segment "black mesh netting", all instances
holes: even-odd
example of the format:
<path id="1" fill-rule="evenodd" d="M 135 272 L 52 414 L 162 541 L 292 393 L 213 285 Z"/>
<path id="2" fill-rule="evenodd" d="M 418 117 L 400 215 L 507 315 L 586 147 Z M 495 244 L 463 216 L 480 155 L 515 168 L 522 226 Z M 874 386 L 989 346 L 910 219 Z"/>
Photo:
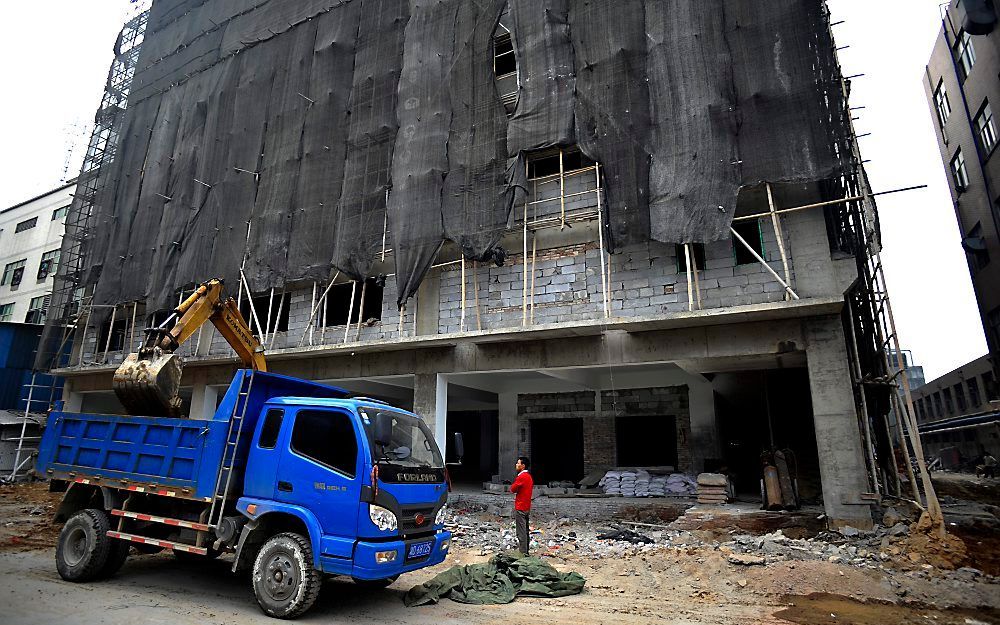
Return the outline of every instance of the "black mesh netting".
<path id="1" fill-rule="evenodd" d="M 149 310 L 174 304 L 179 289 L 217 275 L 235 283 L 243 266 L 251 291 L 328 278 L 336 270 L 360 281 L 383 256 L 395 262 L 400 305 L 415 292 L 444 242 L 450 239 L 469 258 L 487 257 L 509 226 L 516 193 L 524 190 L 524 160 L 534 149 L 577 146 L 600 165 L 610 248 L 651 239 L 664 242 L 707 242 L 727 236 L 739 188 L 761 182 L 801 182 L 828 179 L 841 167 L 831 139 L 846 132 L 827 92 L 835 63 L 822 0 L 676 2 L 656 0 L 157 0 L 153 6 L 115 162 L 96 210 L 96 229 L 85 242 L 98 305 L 145 300 Z M 500 20 L 510 32 L 517 62 L 517 101 L 509 119 L 494 80 L 494 46 Z"/>

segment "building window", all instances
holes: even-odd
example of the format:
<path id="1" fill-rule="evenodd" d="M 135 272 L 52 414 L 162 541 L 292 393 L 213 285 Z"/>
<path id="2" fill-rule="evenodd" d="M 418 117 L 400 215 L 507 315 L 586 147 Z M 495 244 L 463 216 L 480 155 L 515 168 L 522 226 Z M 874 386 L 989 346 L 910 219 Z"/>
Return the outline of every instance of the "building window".
<path id="1" fill-rule="evenodd" d="M 932 396 L 934 408 L 935 415 L 940 418 L 945 416 L 942 406 L 940 392 L 935 392 Z"/>
<path id="2" fill-rule="evenodd" d="M 919 399 L 915 401 L 915 409 L 917 414 L 918 422 L 922 422 L 926 420 L 926 414 L 924 408 L 923 400 Z"/>
<path id="3" fill-rule="evenodd" d="M 33 228 L 37 225 L 37 216 L 24 221 L 18 223 L 15 228 L 15 233 L 19 233 Z"/>
<path id="4" fill-rule="evenodd" d="M 0 304 L 0 322 L 11 321 L 14 309 L 14 303 L 8 303 L 4 304 Z"/>
<path id="5" fill-rule="evenodd" d="M 992 372 L 986 372 L 981 376 L 983 384 L 983 390 L 987 401 L 991 401 L 1000 400 L 1000 389 L 999 389 Z"/>
<path id="6" fill-rule="evenodd" d="M 350 307 L 350 322 L 356 325 L 359 321 L 364 325 L 373 325 L 380 321 L 381 317 L 384 294 L 384 279 L 368 278 L 363 284 L 359 282 L 346 283 L 333 286 L 328 293 L 324 313 L 319 325 L 324 326 L 345 326 L 348 322 L 348 308 Z"/>
<path id="7" fill-rule="evenodd" d="M 951 390 L 950 388 L 944 388 L 942 392 L 946 414 L 953 415 L 955 411 Z"/>
<path id="8" fill-rule="evenodd" d="M 969 180 L 964 157 L 960 148 L 951 161 L 951 169 L 956 190 L 960 192 L 967 190 L 969 186 Z"/>
<path id="9" fill-rule="evenodd" d="M 955 55 L 959 68 L 960 77 L 963 81 L 967 78 L 975 63 L 976 58 L 971 35 L 963 30 L 958 36 L 954 48 Z"/>
<path id="10" fill-rule="evenodd" d="M 50 300 L 50 294 L 32 298 L 29 303 L 29 308 L 26 315 L 25 323 L 34 324 L 44 324 Z"/>
<path id="11" fill-rule="evenodd" d="M 953 386 L 953 389 L 959 415 L 960 414 L 965 414 L 968 408 L 964 392 L 963 386 L 960 382 Z"/>
<path id="12" fill-rule="evenodd" d="M 966 382 L 969 398 L 970 406 L 974 411 L 981 403 L 978 380 L 975 378 L 971 378 Z"/>
<path id="13" fill-rule="evenodd" d="M 933 95 L 934 99 L 935 108 L 940 126 L 943 128 L 948 120 L 951 113 L 951 107 L 947 92 L 942 79 L 939 83 Z"/>
<path id="14" fill-rule="evenodd" d="M 23 271 L 26 263 L 26 259 L 6 264 L 1 280 L 0 281 L 0 286 L 10 284 L 12 288 L 16 288 L 20 283 L 23 276 Z"/>
<path id="15" fill-rule="evenodd" d="M 982 149 L 984 154 L 989 154 L 997 144 L 997 132 L 991 109 L 989 102 L 986 102 L 977 115 L 974 121 L 976 132 Z"/>
<path id="16" fill-rule="evenodd" d="M 37 279 L 40 281 L 44 280 L 55 273 L 60 257 L 60 250 L 57 249 L 46 252 L 42 255 L 37 275 Z"/>
<path id="17" fill-rule="evenodd" d="M 346 413 L 332 411 L 302 410 L 295 417 L 291 440 L 291 448 L 296 453 L 347 476 L 355 477 L 358 451 L 354 428 Z"/>
<path id="18" fill-rule="evenodd" d="M 599 203 L 597 194 L 601 192 L 598 164 L 586 156 L 577 147 L 549 149 L 529 154 L 526 159 L 526 172 L 529 188 L 528 219 L 533 223 L 549 221 L 559 223 L 562 218 L 572 218 L 577 212 L 592 215 Z"/>
<path id="19" fill-rule="evenodd" d="M 284 411 L 280 409 L 272 409 L 267 412 L 259 439 L 258 446 L 263 449 L 275 449 L 277 441 L 280 431 Z"/>
<path id="20" fill-rule="evenodd" d="M 762 231 L 760 225 L 760 220 L 734 222 L 732 227 L 750 246 L 754 251 L 763 258 L 766 258 Z M 732 239 L 733 254 L 737 265 L 752 264 L 758 262 L 752 253 L 733 234 Z"/>
<path id="21" fill-rule="evenodd" d="M 694 268 L 697 270 L 704 270 L 706 262 L 705 259 L 705 245 L 700 243 L 695 243 L 691 245 L 691 254 L 694 260 Z M 677 267 L 678 273 L 687 274 L 687 256 L 685 252 L 685 247 L 682 243 L 675 245 L 675 252 L 677 260 Z"/>
<path id="22" fill-rule="evenodd" d="M 127 337 L 128 321 L 125 319 L 115 319 L 113 325 L 110 319 L 102 323 L 97 335 L 96 353 L 98 352 L 102 353 L 106 350 L 109 352 L 115 352 L 124 351 L 127 343 Z"/>
<path id="23" fill-rule="evenodd" d="M 512 114 L 516 106 L 519 82 L 515 51 L 510 30 L 506 24 L 509 23 L 509 13 L 505 12 L 501 17 L 493 38 L 493 55 L 495 82 L 503 104 L 508 115 Z"/>
<path id="24" fill-rule="evenodd" d="M 990 348 L 992 352 L 1000 349 L 1000 307 L 997 307 L 987 313 L 985 321 L 987 340 L 991 343 Z"/>
<path id="25" fill-rule="evenodd" d="M 264 333 L 283 332 L 288 330 L 290 301 L 292 297 L 290 293 L 275 292 L 272 298 L 270 293 L 254 296 L 252 300 L 253 305 L 251 309 L 248 297 L 243 299 L 239 309 L 247 324 L 258 338 Z M 260 328 L 256 325 L 259 320 Z"/>
<path id="26" fill-rule="evenodd" d="M 52 214 L 52 220 L 63 219 L 68 213 L 70 206 L 68 205 L 55 209 Z"/>

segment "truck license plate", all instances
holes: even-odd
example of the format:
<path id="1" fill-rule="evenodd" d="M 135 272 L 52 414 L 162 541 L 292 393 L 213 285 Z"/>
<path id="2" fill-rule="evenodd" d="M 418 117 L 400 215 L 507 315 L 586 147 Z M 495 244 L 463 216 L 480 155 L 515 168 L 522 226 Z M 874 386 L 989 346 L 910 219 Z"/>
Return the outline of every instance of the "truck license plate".
<path id="1" fill-rule="evenodd" d="M 427 556 L 431 553 L 432 549 L 433 541 L 427 541 L 429 542 L 424 542 L 412 544 L 408 549 L 407 558 L 410 559 L 419 558 Z"/>

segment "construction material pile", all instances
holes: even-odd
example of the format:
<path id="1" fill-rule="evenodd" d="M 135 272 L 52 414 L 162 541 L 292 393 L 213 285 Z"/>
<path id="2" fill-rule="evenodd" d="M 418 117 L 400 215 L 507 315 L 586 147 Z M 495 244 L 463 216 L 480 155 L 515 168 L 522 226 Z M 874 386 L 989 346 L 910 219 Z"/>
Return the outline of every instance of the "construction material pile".
<path id="1" fill-rule="evenodd" d="M 609 470 L 599 483 L 607 495 L 621 495 L 625 497 L 646 497 L 691 496 L 696 494 L 697 485 L 691 477 L 677 473 L 668 476 L 664 475 L 652 475 L 647 471 L 642 469 L 632 470 Z"/>
<path id="2" fill-rule="evenodd" d="M 697 482 L 697 487 L 698 503 L 702 504 L 719 505 L 728 503 L 730 496 L 730 487 L 728 478 L 725 475 L 712 473 L 703 473 L 698 475 Z"/>

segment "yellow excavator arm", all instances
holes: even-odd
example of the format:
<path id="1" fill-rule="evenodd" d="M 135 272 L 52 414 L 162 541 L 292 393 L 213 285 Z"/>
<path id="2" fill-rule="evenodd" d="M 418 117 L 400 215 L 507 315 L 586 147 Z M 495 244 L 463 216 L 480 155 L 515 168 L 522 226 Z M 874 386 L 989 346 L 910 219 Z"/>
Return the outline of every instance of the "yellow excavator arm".
<path id="1" fill-rule="evenodd" d="M 232 298 L 224 298 L 222 280 L 214 279 L 201 285 L 175 309 L 169 318 L 158 327 L 146 329 L 146 337 L 138 352 L 130 354 L 114 374 L 113 387 L 121 403 L 131 414 L 155 416 L 180 416 L 181 401 L 179 395 L 183 362 L 174 352 L 207 321 L 211 322 L 234 349 L 245 367 L 260 371 L 266 371 L 264 348 L 252 333 Z"/>

